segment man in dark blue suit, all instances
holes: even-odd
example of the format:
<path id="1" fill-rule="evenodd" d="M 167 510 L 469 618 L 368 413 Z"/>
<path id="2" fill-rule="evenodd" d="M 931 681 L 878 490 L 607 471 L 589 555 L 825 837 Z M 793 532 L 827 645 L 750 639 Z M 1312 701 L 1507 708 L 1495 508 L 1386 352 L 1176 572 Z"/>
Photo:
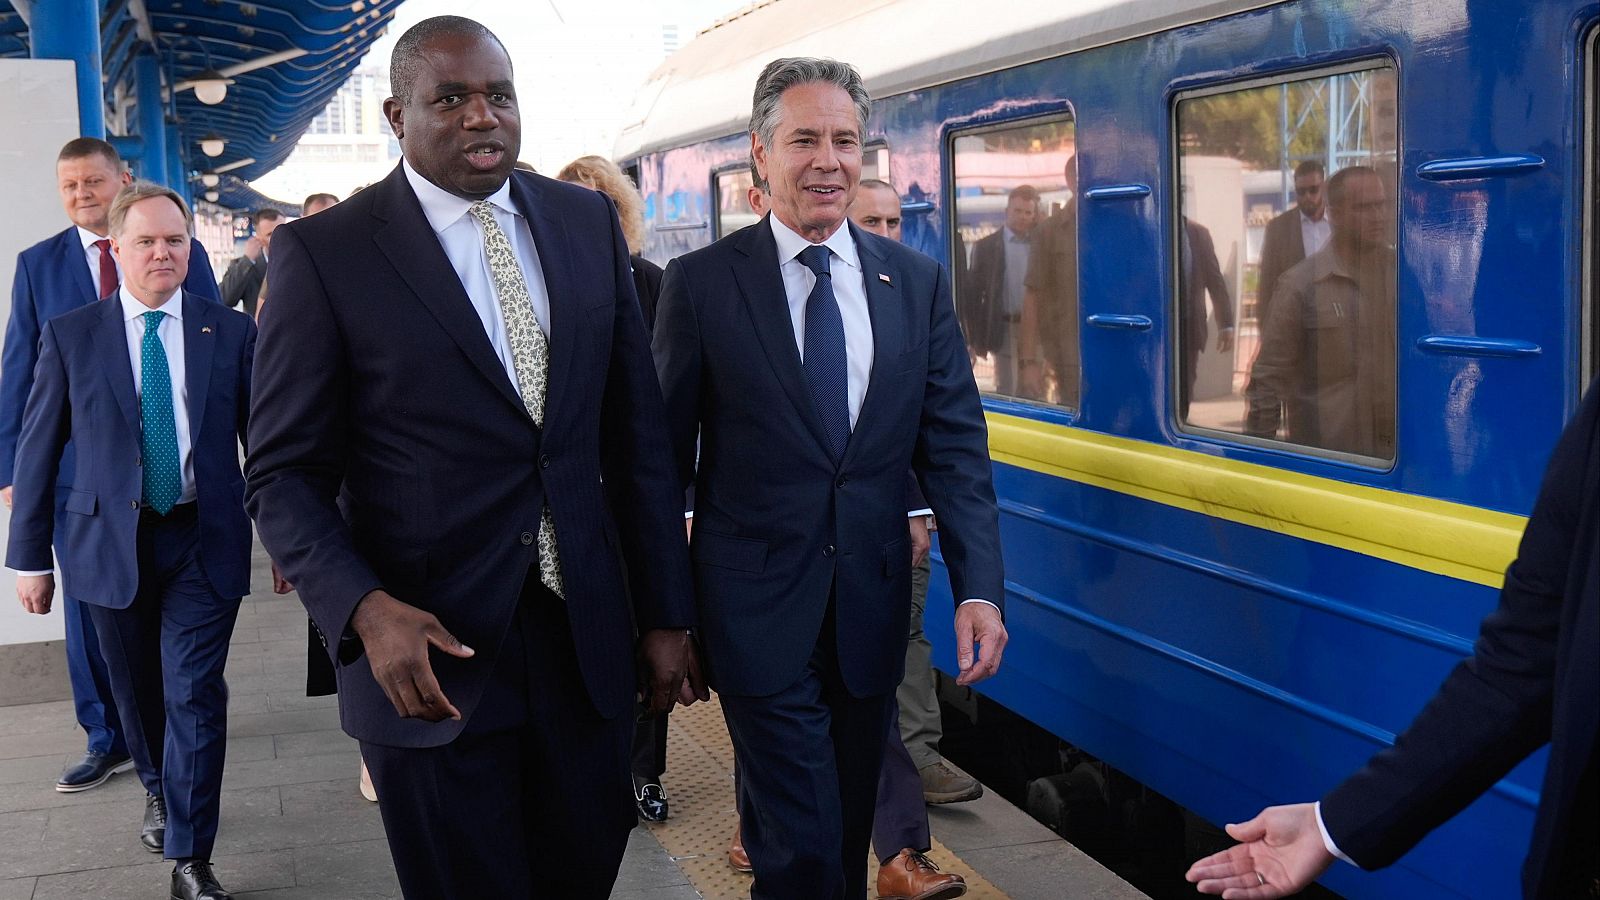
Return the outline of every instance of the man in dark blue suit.
<path id="1" fill-rule="evenodd" d="M 61 198 L 72 227 L 21 252 L 15 272 L 10 319 L 0 360 L 0 498 L 11 505 L 17 445 L 25 406 L 32 386 L 42 325 L 54 317 L 113 295 L 121 279 L 107 233 L 109 208 L 119 189 L 130 181 L 113 146 L 95 138 L 81 138 L 68 142 L 59 153 L 56 168 Z M 89 737 L 84 759 L 67 766 L 57 783 L 57 791 L 74 792 L 99 786 L 114 773 L 133 767 L 121 732 L 103 660 L 88 612 L 73 598 L 81 593 L 74 590 L 62 604 L 67 662 L 77 720 Z M 214 300 L 218 291 L 203 247 L 191 238 L 190 269 L 185 291 Z M 70 443 L 64 452 L 55 489 L 58 527 L 75 471 Z M 64 552 L 58 532 L 56 546 L 58 554 Z"/>
<path id="2" fill-rule="evenodd" d="M 177 193 L 138 181 L 121 191 L 109 211 L 109 234 L 125 280 L 115 297 L 46 322 L 17 454 L 16 483 L 7 565 L 19 571 L 18 595 L 29 612 L 48 613 L 53 596 L 52 535 L 58 533 L 67 596 L 87 605 L 99 636 L 128 745 L 148 794 L 141 842 L 175 861 L 171 896 L 183 900 L 227 898 L 209 868 L 219 815 L 227 720 L 227 691 L 222 674 L 240 601 L 249 588 L 250 526 L 244 511 L 239 449 L 245 427 L 256 328 L 250 318 L 183 291 L 192 220 Z M 54 491 L 63 451 L 70 439 L 82 451 L 58 525 Z"/>
<path id="3" fill-rule="evenodd" d="M 701 641 L 731 732 L 742 782 L 738 801 L 758 898 L 840 898 L 864 894 L 867 848 L 885 736 L 904 664 L 910 604 L 911 551 L 906 520 L 907 471 L 914 471 L 941 526 L 941 547 L 960 606 L 955 615 L 961 685 L 994 673 L 1006 639 L 1000 613 L 1003 576 L 984 419 L 944 271 L 935 261 L 845 223 L 858 180 L 869 99 L 854 68 L 830 60 L 790 59 L 770 63 L 757 82 L 751 122 L 753 159 L 771 189 L 772 213 L 760 222 L 670 263 L 664 279 L 653 342 L 683 485 L 695 487 L 695 523 L 691 548 Z"/>
<path id="4" fill-rule="evenodd" d="M 395 44 L 386 112 L 405 159 L 388 178 L 333 208 L 277 230 L 252 413 L 248 503 L 262 538 L 328 640 L 345 730 L 359 739 L 372 775 L 402 888 L 411 897 L 608 897 L 635 818 L 629 760 L 636 683 L 635 630 L 652 708 L 666 709 L 685 682 L 693 613 L 684 530 L 662 403 L 620 226 L 605 194 L 513 169 L 521 142 L 510 60 L 499 39 L 477 22 L 445 15 L 416 24 Z"/>
<path id="5" fill-rule="evenodd" d="M 1405 732 L 1319 802 L 1270 807 L 1246 823 L 1226 826 L 1229 834 L 1242 843 L 1194 863 L 1187 876 L 1203 892 L 1241 900 L 1269 900 L 1301 891 L 1339 858 L 1371 870 L 1390 865 L 1542 746 L 1551 748 L 1522 881 L 1524 897 L 1555 900 L 1600 896 L 1600 383 L 1596 381 L 1558 441 L 1515 559 L 1508 569 L 1498 608 L 1484 620 L 1473 655 L 1459 664 Z"/>

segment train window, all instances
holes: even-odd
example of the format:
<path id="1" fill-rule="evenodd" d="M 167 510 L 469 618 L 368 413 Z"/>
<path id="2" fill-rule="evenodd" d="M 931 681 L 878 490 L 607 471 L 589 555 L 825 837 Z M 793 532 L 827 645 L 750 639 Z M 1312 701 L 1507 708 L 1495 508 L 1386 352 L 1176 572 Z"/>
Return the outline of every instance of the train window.
<path id="1" fill-rule="evenodd" d="M 1076 409 L 1079 398 L 1078 286 L 1075 123 L 1068 115 L 958 133 L 952 137 L 955 300 L 979 387 L 983 392 Z"/>
<path id="2" fill-rule="evenodd" d="M 749 193 L 754 181 L 753 174 L 749 166 L 744 166 L 719 172 L 715 174 L 716 199 L 716 237 L 722 237 L 758 221 L 760 217 L 750 203 Z"/>
<path id="3" fill-rule="evenodd" d="M 889 163 L 889 151 L 886 145 L 880 143 L 870 144 L 863 148 L 863 155 L 860 179 L 865 180 L 872 179 L 891 183 Z"/>
<path id="4" fill-rule="evenodd" d="M 1180 427 L 1297 445 L 1317 454 L 1384 462 L 1394 458 L 1396 422 L 1396 288 L 1395 252 L 1397 128 L 1396 78 L 1393 67 L 1366 65 L 1318 75 L 1180 94 L 1176 102 L 1177 186 L 1172 239 L 1175 294 L 1173 390 Z"/>

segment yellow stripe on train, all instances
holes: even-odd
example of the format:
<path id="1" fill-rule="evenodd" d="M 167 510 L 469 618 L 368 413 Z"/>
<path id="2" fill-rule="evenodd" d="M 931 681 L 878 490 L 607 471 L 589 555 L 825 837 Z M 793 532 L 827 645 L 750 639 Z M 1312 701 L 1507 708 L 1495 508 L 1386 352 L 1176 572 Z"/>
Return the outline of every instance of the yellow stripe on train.
<path id="1" fill-rule="evenodd" d="M 1254 526 L 1498 589 L 1502 586 L 1506 566 L 1513 560 L 1527 518 L 1436 499 L 1337 481 L 1191 451 L 992 412 L 987 414 L 992 459 L 999 462 L 1246 525 Z"/>

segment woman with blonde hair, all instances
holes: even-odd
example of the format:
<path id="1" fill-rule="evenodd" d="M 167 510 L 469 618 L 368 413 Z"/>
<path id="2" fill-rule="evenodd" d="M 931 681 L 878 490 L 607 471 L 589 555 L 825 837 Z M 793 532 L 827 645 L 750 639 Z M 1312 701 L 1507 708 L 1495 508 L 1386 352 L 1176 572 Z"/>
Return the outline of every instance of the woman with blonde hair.
<path id="1" fill-rule="evenodd" d="M 653 328 L 656 304 L 663 269 L 641 256 L 645 237 L 644 202 L 635 184 L 615 163 L 602 157 L 590 155 L 574 160 L 561 169 L 557 177 L 562 181 L 581 185 L 606 194 L 616 206 L 622 230 L 629 249 L 636 291 L 647 328 Z"/>

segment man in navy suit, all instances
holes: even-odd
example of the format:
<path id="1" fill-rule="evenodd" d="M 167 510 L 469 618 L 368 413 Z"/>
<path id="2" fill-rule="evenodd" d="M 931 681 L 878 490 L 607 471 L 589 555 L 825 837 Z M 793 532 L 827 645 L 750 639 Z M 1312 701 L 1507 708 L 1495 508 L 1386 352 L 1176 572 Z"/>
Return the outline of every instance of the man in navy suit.
<path id="1" fill-rule="evenodd" d="M 685 683 L 693 612 L 679 488 L 674 481 L 663 406 L 620 226 L 605 194 L 514 169 L 521 129 L 509 57 L 500 41 L 478 22 L 445 15 L 422 21 L 396 42 L 385 109 L 405 159 L 388 178 L 328 210 L 277 229 L 251 422 L 248 503 L 261 537 L 328 640 L 345 730 L 359 739 L 373 779 L 402 888 L 407 897 L 607 897 L 635 820 L 629 758 L 636 689 L 635 631 L 651 707 L 665 710 Z"/>
<path id="2" fill-rule="evenodd" d="M 29 612 L 48 613 L 54 593 L 51 547 L 56 533 L 68 597 L 87 605 L 98 633 L 131 754 L 148 793 L 141 842 L 175 862 L 170 896 L 184 900 L 225 900 L 209 864 L 217 828 L 227 723 L 227 690 L 222 675 L 241 596 L 248 592 L 251 531 L 244 510 L 239 448 L 244 432 L 256 330 L 250 318 L 183 291 L 193 223 L 181 197 L 164 187 L 137 181 L 118 194 L 109 211 L 109 235 L 125 281 L 114 298 L 46 322 L 17 454 L 16 483 L 7 565 L 19 571 L 18 596 Z M 82 452 L 58 523 L 54 493 L 62 454 L 70 439 Z"/>
<path id="3" fill-rule="evenodd" d="M 1389 866 L 1543 745 L 1550 747 L 1531 843 L 1521 876 L 1525 898 L 1600 897 L 1600 381 L 1596 381 L 1558 441 L 1515 559 L 1508 569 L 1498 608 L 1484 620 L 1473 655 L 1459 664 L 1403 734 L 1318 802 L 1266 808 L 1248 823 L 1227 825 L 1228 834 L 1243 843 L 1194 863 L 1187 876 L 1201 892 L 1246 900 L 1272 900 L 1301 890 L 1339 859 L 1370 869 Z"/>
<path id="4" fill-rule="evenodd" d="M 751 124 L 753 161 L 771 189 L 772 213 L 758 223 L 670 263 L 664 279 L 653 342 L 683 486 L 695 487 L 695 523 L 691 549 L 701 637 L 711 677 L 722 698 L 742 780 L 739 802 L 745 842 L 756 875 L 752 897 L 838 898 L 862 895 L 879 770 L 895 692 L 904 666 L 910 603 L 911 552 L 906 521 L 907 471 L 914 471 L 941 525 L 941 547 L 960 606 L 955 615 L 961 685 L 994 673 L 1004 645 L 1000 548 L 983 413 L 952 304 L 948 278 L 935 261 L 845 223 L 858 182 L 869 99 L 854 68 L 831 60 L 787 59 L 770 63 L 757 82 Z"/>
<path id="5" fill-rule="evenodd" d="M 32 387 L 42 325 L 53 317 L 112 296 L 120 283 L 120 268 L 109 247 L 108 212 L 116 193 L 131 180 L 113 146 L 100 139 L 81 138 L 68 142 L 59 153 L 56 168 L 60 195 L 72 227 L 21 252 L 15 272 L 10 319 L 0 360 L 0 497 L 11 506 L 17 445 L 25 406 Z M 82 595 L 75 589 L 62 604 L 67 662 L 77 720 L 89 736 L 85 757 L 64 769 L 55 789 L 72 793 L 99 786 L 113 774 L 133 767 L 121 732 L 103 660 L 88 612 L 73 598 Z M 205 252 L 198 241 L 191 240 L 189 275 L 184 290 L 212 300 L 218 293 Z M 58 526 L 74 473 L 72 445 L 65 449 L 55 489 Z M 58 533 L 57 553 L 65 552 Z"/>

